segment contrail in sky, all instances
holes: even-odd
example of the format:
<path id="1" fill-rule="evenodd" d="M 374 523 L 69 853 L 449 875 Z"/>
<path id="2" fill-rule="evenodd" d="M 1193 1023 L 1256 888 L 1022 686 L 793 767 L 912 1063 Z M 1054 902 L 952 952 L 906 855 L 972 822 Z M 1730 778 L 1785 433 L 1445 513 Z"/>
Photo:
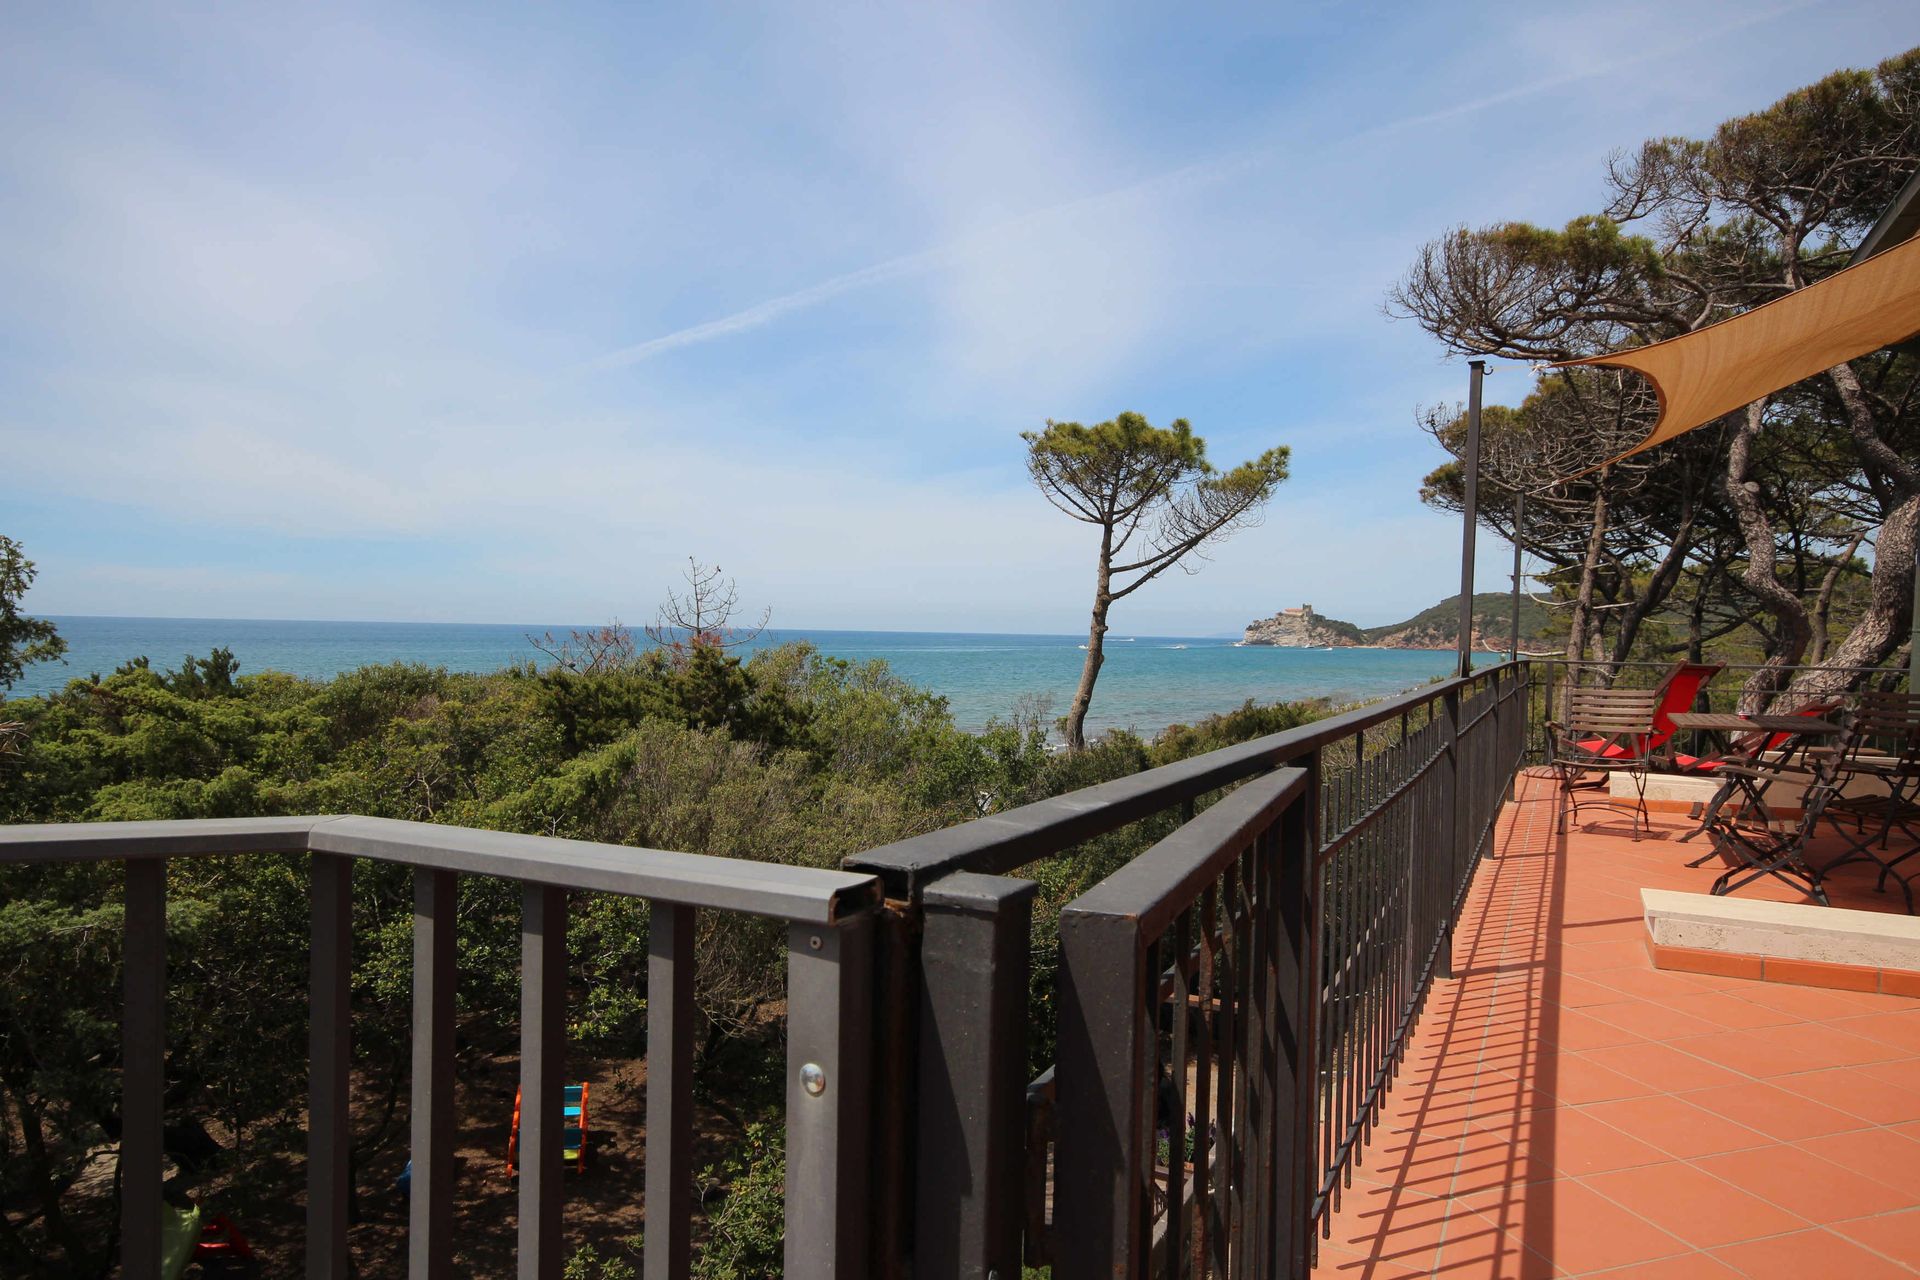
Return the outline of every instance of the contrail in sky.
<path id="1" fill-rule="evenodd" d="M 1137 198 L 1168 187 L 1217 180 L 1264 160 L 1264 151 L 1191 164 L 1131 184 L 1038 209 L 1001 222 L 941 246 L 890 259 L 763 302 L 737 312 L 608 353 L 587 363 L 588 370 L 605 370 L 633 365 L 670 351 L 758 328 L 794 311 L 807 309 L 845 293 L 921 273 L 961 258 L 987 242 L 1031 224 L 1121 200 Z"/>
<path id="2" fill-rule="evenodd" d="M 1174 187 L 1220 180 L 1269 160 L 1275 152 L 1269 147 L 1260 147 L 1181 167 L 1123 186 L 1035 210 L 940 246 L 890 259 L 757 304 L 737 312 L 609 352 L 584 364 L 587 371 L 603 371 L 635 365 L 672 351 L 757 329 L 792 313 L 811 308 L 847 293 L 917 275 L 960 259 L 978 247 L 1009 232 L 1052 218 Z M 1666 58 L 1687 49 L 1813 6 L 1816 0 L 1797 0 L 1714 26 L 1692 40 L 1659 46 L 1638 54 L 1518 86 L 1455 105 L 1370 126 L 1330 146 L 1338 146 L 1401 130 L 1445 121 Z"/>

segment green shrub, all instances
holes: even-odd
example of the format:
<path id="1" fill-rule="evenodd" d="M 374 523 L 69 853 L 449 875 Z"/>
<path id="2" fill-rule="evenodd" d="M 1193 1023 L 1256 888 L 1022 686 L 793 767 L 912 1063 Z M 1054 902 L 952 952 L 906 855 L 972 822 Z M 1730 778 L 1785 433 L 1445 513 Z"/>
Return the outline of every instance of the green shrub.
<path id="1" fill-rule="evenodd" d="M 566 1261 L 563 1268 L 563 1280 L 635 1280 L 637 1273 L 632 1263 L 617 1254 L 602 1255 L 589 1244 L 583 1244 Z"/>
<path id="2" fill-rule="evenodd" d="M 776 1120 L 749 1123 L 742 1143 L 717 1171 L 724 1188 L 724 1199 L 709 1216 L 709 1238 L 692 1265 L 693 1280 L 755 1280 L 783 1275 L 785 1172 L 784 1126 Z M 712 1182 L 717 1172 L 711 1168 L 703 1172 L 702 1183 Z"/>

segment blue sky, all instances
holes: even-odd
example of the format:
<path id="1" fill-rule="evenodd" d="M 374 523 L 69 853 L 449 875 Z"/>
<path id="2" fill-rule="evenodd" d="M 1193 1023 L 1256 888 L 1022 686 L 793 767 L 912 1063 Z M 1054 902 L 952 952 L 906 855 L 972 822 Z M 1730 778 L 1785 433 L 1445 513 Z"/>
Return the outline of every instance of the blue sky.
<path id="1" fill-rule="evenodd" d="M 14 7 L 0 57 L 0 531 L 24 540 L 42 575 L 27 604 L 36 612 L 531 622 L 644 621 L 688 554 L 715 561 L 788 627 L 1073 631 L 1085 625 L 1094 543 L 1030 489 L 1017 433 L 1051 418 L 1188 417 L 1223 464 L 1286 442 L 1295 465 L 1264 524 L 1123 604 L 1115 625 L 1143 633 L 1212 633 L 1297 601 L 1364 624 L 1392 621 L 1456 589 L 1458 522 L 1421 509 L 1415 488 L 1440 455 L 1413 424 L 1419 405 L 1463 396 L 1466 370 L 1380 304 L 1421 243 L 1455 225 L 1518 217 L 1555 224 L 1597 205 L 1606 154 L 1660 133 L 1698 133 L 1840 66 L 1867 65 L 1920 40 L 1912 3 L 1602 4 L 959 5 L 415 7 Z M 1482 586 L 1503 589 L 1508 547 L 1482 537 Z M 1498 368 L 1489 399 L 1517 401 L 1529 373 Z"/>

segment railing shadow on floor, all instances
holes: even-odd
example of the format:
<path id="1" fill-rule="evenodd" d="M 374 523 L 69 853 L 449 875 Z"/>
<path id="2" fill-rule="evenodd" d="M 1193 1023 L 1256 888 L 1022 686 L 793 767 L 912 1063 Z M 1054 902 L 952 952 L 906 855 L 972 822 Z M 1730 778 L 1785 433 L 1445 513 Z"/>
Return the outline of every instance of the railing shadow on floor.
<path id="1" fill-rule="evenodd" d="M 1552 1243 L 1538 1234 L 1551 1220 L 1556 1174 L 1553 1112 L 1546 1107 L 1557 1083 L 1554 1046 L 1560 1035 L 1559 956 L 1564 915 L 1566 836 L 1558 831 L 1556 799 L 1550 785 L 1528 788 L 1523 777 L 1521 794 L 1510 806 L 1491 857 L 1480 868 L 1455 935 L 1456 979 L 1437 990 L 1417 1036 L 1415 1056 L 1364 1179 L 1371 1193 L 1352 1213 L 1349 1228 L 1323 1258 L 1315 1275 L 1353 1280 L 1408 1273 L 1528 1273 L 1545 1267 Z"/>

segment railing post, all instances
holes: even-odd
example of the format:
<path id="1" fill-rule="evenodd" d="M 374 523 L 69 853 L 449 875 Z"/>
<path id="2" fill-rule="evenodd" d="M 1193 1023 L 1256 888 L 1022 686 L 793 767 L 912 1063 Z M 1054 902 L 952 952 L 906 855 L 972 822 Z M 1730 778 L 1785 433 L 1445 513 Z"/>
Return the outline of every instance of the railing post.
<path id="1" fill-rule="evenodd" d="M 564 1262 L 561 1218 L 564 1075 L 567 893 L 562 889 L 530 883 L 524 887 L 522 939 L 521 1063 L 518 1261 L 519 1280 L 559 1280 Z"/>
<path id="2" fill-rule="evenodd" d="M 1272 1226 L 1271 1254 L 1277 1277 L 1304 1277 L 1310 1269 L 1311 1209 L 1317 1187 L 1316 1132 L 1321 952 L 1316 900 L 1320 758 L 1317 750 L 1309 761 L 1309 783 L 1298 800 L 1282 813 L 1278 827 L 1278 860 L 1273 872 L 1279 909 L 1279 935 L 1272 950 L 1276 963 L 1277 1043 L 1274 1104 L 1274 1168 L 1269 1208 Z"/>
<path id="3" fill-rule="evenodd" d="M 924 890 L 916 1141 L 917 1163 L 913 1276 L 918 1280 L 1010 1280 L 1020 1274 L 1023 1209 L 1027 1011 L 1031 908 L 1038 885 L 1027 880 L 958 873 L 938 880 Z"/>
<path id="4" fill-rule="evenodd" d="M 1445 750 L 1438 765 L 1445 815 L 1440 830 L 1448 834 L 1444 856 L 1449 875 L 1441 887 L 1442 901 L 1437 905 L 1443 917 L 1434 969 L 1436 978 L 1449 979 L 1453 977 L 1452 945 L 1454 934 L 1453 892 L 1469 846 L 1467 806 L 1463 794 L 1467 779 L 1462 759 L 1460 690 L 1457 685 L 1441 697 Z"/>
<path id="5" fill-rule="evenodd" d="M 1148 1060 L 1154 1051 L 1154 1020 L 1148 992 L 1147 952 L 1136 919 L 1069 909 L 1061 914 L 1060 1020 L 1057 1076 L 1055 1226 L 1060 1248 L 1052 1266 L 1056 1280 L 1085 1280 L 1146 1276 L 1150 1252 L 1150 1228 L 1143 1207 L 1152 1167 L 1150 1116 L 1156 1092 Z"/>
<path id="6" fill-rule="evenodd" d="M 694 1027 L 694 908 L 656 901 L 650 905 L 647 1005 L 647 1060 L 645 1196 L 646 1218 L 644 1270 L 647 1275 L 673 1278 L 687 1276 L 691 1261 L 692 1099 Z"/>
<path id="7" fill-rule="evenodd" d="M 412 1065 L 408 1259 L 411 1280 L 444 1280 L 451 1275 L 451 1228 L 454 1197 L 454 1001 L 457 978 L 456 928 L 457 876 L 451 871 L 416 868 L 414 872 Z"/>
<path id="8" fill-rule="evenodd" d="M 788 963 L 787 1170 L 785 1205 L 785 1275 L 792 1280 L 861 1280 L 868 1272 L 867 1208 L 868 1136 L 871 1039 L 873 916 L 868 915 L 831 927 L 795 923 L 789 927 Z"/>
<path id="9" fill-rule="evenodd" d="M 309 1067 L 309 1111 L 307 1145 L 307 1274 L 310 1280 L 344 1280 L 349 1273 L 348 1208 L 351 1194 L 350 1131 L 352 880 L 351 858 L 315 853 L 310 857 L 311 903 Z"/>
<path id="10" fill-rule="evenodd" d="M 165 920 L 165 860 L 152 858 L 126 860 L 123 932 L 122 1129 L 120 1146 L 121 1270 L 124 1280 L 159 1280 L 161 1260 L 161 1205 L 165 1064 L 166 932 Z"/>

